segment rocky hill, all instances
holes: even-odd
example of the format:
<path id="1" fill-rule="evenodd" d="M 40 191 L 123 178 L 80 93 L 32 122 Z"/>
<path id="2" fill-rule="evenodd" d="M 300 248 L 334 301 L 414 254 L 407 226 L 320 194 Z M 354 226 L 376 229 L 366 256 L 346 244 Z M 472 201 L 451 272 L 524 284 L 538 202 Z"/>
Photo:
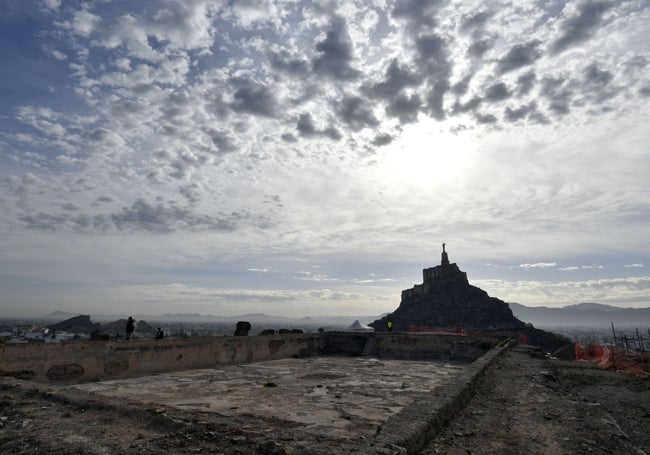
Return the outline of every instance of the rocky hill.
<path id="1" fill-rule="evenodd" d="M 465 332 L 485 332 L 507 334 L 514 336 L 525 336 L 528 342 L 538 345 L 548 351 L 553 351 L 570 343 L 568 339 L 552 333 L 539 330 L 515 317 L 507 303 L 497 298 L 491 297 L 483 290 L 469 283 L 465 272 L 461 271 L 455 263 L 450 263 L 443 243 L 443 248 L 441 265 L 423 270 L 423 283 L 403 291 L 400 305 L 395 311 L 369 324 L 377 331 L 388 331 L 388 323 L 392 321 L 392 330 L 398 331 L 417 330 L 433 330 L 462 328 Z"/>
<path id="2" fill-rule="evenodd" d="M 85 333 L 89 334 L 101 330 L 101 324 L 92 322 L 89 315 L 78 315 L 80 316 L 75 316 L 58 323 L 47 326 L 52 330 L 60 330 L 72 333 Z"/>

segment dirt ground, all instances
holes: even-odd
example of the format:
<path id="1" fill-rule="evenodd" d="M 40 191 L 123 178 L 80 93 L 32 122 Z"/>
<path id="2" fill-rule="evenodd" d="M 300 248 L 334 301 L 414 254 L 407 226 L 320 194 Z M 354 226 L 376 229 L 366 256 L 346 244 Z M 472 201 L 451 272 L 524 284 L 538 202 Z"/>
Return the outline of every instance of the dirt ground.
<path id="1" fill-rule="evenodd" d="M 518 347 L 507 353 L 491 366 L 477 384 L 477 393 L 467 406 L 426 447 L 422 454 L 639 454 L 650 453 L 650 381 L 596 368 L 588 364 L 547 359 L 530 349 Z M 345 454 L 364 451 L 364 441 L 325 439 L 316 440 L 297 424 L 274 418 L 263 418 L 243 415 L 226 417 L 172 408 L 110 402 L 96 394 L 5 378 L 0 380 L 0 454 L 181 454 L 204 453 L 218 454 L 293 455 Z"/>
<path id="2" fill-rule="evenodd" d="M 425 455 L 438 454 L 499 454 L 503 455 L 530 454 L 556 455 L 563 454 L 650 454 L 650 378 L 642 379 L 611 371 L 602 370 L 589 363 L 563 361 L 545 358 L 533 349 L 518 345 L 493 364 L 478 382 L 476 394 L 469 403 L 437 436 L 421 454 Z"/>

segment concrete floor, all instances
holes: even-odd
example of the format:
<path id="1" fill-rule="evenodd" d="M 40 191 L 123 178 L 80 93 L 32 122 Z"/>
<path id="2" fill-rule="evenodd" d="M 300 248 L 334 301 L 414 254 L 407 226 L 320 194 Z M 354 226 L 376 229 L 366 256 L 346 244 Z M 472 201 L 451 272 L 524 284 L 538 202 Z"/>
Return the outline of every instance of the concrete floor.
<path id="1" fill-rule="evenodd" d="M 170 407 L 218 414 L 222 416 L 246 415 L 277 418 L 302 424 L 304 431 L 316 435 L 347 438 L 364 437 L 374 433 L 379 425 L 418 397 L 459 374 L 465 365 L 436 361 L 381 360 L 359 357 L 312 357 L 299 359 L 293 358 L 209 369 L 194 370 L 143 377 L 87 383 L 72 386 L 79 389 L 94 392 L 113 400 L 128 400 L 149 405 Z"/>

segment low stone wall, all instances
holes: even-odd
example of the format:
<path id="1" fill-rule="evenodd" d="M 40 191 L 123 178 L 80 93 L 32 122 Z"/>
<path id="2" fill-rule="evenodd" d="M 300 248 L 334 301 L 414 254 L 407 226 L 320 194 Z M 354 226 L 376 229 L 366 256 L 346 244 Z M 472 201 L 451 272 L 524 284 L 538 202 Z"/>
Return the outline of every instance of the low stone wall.
<path id="1" fill-rule="evenodd" d="M 320 351 L 321 334 L 287 334 L 285 335 L 241 337 L 210 337 L 154 340 L 73 342 L 61 343 L 0 345 L 0 375 L 10 376 L 42 382 L 57 381 L 83 381 L 144 375 L 154 373 L 213 367 L 220 365 L 245 363 L 299 356 L 317 355 Z"/>
<path id="2" fill-rule="evenodd" d="M 367 333 L 329 332 L 324 334 L 323 347 L 323 353 L 333 355 L 358 355 L 396 359 L 445 359 L 471 362 L 480 357 L 498 343 L 497 338 L 473 337 L 454 334 L 417 332 L 389 332 Z"/>
<path id="3" fill-rule="evenodd" d="M 492 349 L 468 365 L 460 376 L 454 376 L 453 380 L 444 383 L 430 392 L 421 396 L 399 412 L 388 419 L 381 427 L 370 443 L 370 448 L 359 451 L 367 455 L 378 455 L 418 454 L 428 444 L 448 421 L 467 404 L 474 394 L 477 380 L 494 361 L 506 352 L 517 342 L 508 339 Z"/>
<path id="4" fill-rule="evenodd" d="M 377 333 L 328 332 L 324 333 L 282 334 L 259 336 L 235 336 L 153 340 L 73 342 L 60 343 L 0 345 L 0 376 L 10 376 L 42 382 L 70 381 L 81 382 L 102 379 L 130 377 L 155 373 L 214 367 L 221 365 L 249 363 L 298 356 L 331 355 L 354 355 L 398 359 L 445 359 L 471 362 L 480 357 L 497 343 L 495 339 L 470 337 L 448 334 L 420 333 Z"/>

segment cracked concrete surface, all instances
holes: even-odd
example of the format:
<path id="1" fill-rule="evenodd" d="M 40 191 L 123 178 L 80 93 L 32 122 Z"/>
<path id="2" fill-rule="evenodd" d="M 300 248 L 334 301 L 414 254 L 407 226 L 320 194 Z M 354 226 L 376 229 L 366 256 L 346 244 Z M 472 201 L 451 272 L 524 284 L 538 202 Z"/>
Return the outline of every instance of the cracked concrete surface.
<path id="1" fill-rule="evenodd" d="M 285 359 L 124 379 L 74 385 L 78 389 L 96 393 L 114 401 L 126 400 L 147 405 L 197 411 L 225 416 L 246 415 L 277 418 L 303 425 L 305 431 L 317 436 L 352 439 L 367 437 L 375 432 L 378 426 L 412 402 L 420 395 L 434 389 L 440 384 L 461 373 L 465 368 L 465 364 L 440 361 L 389 360 L 358 357 L 311 357 Z"/>

